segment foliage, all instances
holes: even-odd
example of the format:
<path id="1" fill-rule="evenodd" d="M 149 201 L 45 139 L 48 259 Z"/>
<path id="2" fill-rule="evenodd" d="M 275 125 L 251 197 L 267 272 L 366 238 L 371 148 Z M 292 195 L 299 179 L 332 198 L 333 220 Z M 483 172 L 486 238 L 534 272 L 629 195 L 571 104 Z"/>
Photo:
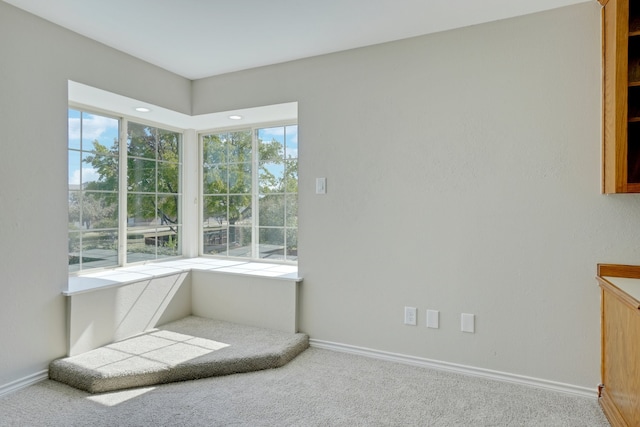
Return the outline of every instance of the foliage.
<path id="1" fill-rule="evenodd" d="M 203 210 L 205 219 L 214 218 L 219 226 L 229 225 L 229 242 L 241 247 L 249 243 L 250 234 L 242 233 L 242 240 L 236 233 L 237 225 L 251 225 L 252 211 L 252 130 L 238 131 L 207 135 L 203 139 Z M 260 229 L 258 239 L 260 243 L 281 246 L 285 240 L 284 234 L 287 227 L 288 247 L 297 247 L 296 231 L 297 219 L 298 161 L 292 156 L 285 156 L 285 146 L 274 138 L 270 140 L 258 140 L 257 148 L 258 208 Z"/>
<path id="2" fill-rule="evenodd" d="M 176 224 L 178 220 L 178 198 L 180 165 L 179 161 L 180 145 L 180 134 L 173 132 L 130 122 L 128 126 L 127 159 L 127 185 L 128 193 L 127 214 L 137 222 L 148 224 L 157 217 L 161 224 Z M 118 178 L 118 152 L 116 144 L 110 149 L 95 140 L 93 144 L 95 154 L 88 156 L 84 161 L 90 164 L 99 175 L 99 180 L 86 184 L 86 190 L 114 191 L 111 193 L 95 193 L 107 203 L 110 198 L 117 200 Z"/>

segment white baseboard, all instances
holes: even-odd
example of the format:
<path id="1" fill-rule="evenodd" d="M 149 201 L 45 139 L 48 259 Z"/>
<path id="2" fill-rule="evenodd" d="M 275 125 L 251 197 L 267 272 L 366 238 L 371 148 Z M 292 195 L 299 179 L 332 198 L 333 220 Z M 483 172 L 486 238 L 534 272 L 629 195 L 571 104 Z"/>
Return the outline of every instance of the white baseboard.
<path id="1" fill-rule="evenodd" d="M 48 370 L 44 370 L 27 376 L 7 384 L 0 386 L 0 396 L 11 393 L 28 386 L 44 380 L 48 379 Z"/>
<path id="2" fill-rule="evenodd" d="M 348 345 L 313 339 L 309 339 L 311 347 L 313 347 L 352 354 L 399 363 L 468 375 L 517 384 L 584 397 L 597 399 L 597 387 L 589 388 L 535 378 L 486 369 L 456 364 L 423 358 Z"/>

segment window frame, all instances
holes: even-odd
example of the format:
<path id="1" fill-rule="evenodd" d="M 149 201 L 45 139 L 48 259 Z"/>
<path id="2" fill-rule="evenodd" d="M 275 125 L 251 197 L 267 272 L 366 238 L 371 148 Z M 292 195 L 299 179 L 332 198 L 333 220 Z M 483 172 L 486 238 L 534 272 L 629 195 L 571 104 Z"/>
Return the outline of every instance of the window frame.
<path id="1" fill-rule="evenodd" d="M 154 122 L 131 117 L 124 117 L 123 135 L 124 141 L 121 142 L 120 153 L 124 152 L 124 159 L 125 163 L 124 172 L 124 187 L 126 190 L 124 197 L 125 201 L 123 209 L 124 236 L 123 261 L 122 266 L 129 265 L 133 265 L 179 258 L 183 256 L 183 245 L 184 203 L 184 149 L 185 131 L 181 129 L 176 129 L 166 125 L 154 123 Z M 131 262 L 127 261 L 128 255 L 128 237 L 130 230 L 134 230 L 136 227 L 130 227 L 127 222 L 128 212 L 128 196 L 131 194 L 154 194 L 157 199 L 160 195 L 172 193 L 163 193 L 158 191 L 158 165 L 161 163 L 169 163 L 158 160 L 157 146 L 154 159 L 133 156 L 134 159 L 140 159 L 144 161 L 154 161 L 156 165 L 156 192 L 151 192 L 129 191 L 128 186 L 128 131 L 130 122 L 147 127 L 151 127 L 178 134 L 180 135 L 178 159 L 178 192 L 175 193 L 178 197 L 176 214 L 178 218 L 178 223 L 176 226 L 180 228 L 178 235 L 177 248 L 177 254 L 173 256 L 166 256 L 158 259 L 158 243 L 156 239 L 155 257 L 151 259 Z"/>
<path id="2" fill-rule="evenodd" d="M 183 257 L 186 239 L 183 232 L 178 233 L 177 255 L 158 258 L 157 247 L 154 259 L 131 262 L 127 262 L 127 240 L 128 232 L 127 215 L 127 200 L 129 195 L 128 184 L 128 126 L 129 122 L 145 126 L 157 128 L 166 131 L 178 133 L 180 136 L 178 185 L 179 189 L 177 194 L 179 199 L 177 210 L 178 221 L 182 231 L 185 217 L 184 189 L 185 183 L 185 151 L 184 147 L 186 130 L 176 127 L 136 117 L 130 116 L 75 102 L 68 102 L 67 107 L 67 130 L 70 110 L 79 111 L 81 118 L 83 113 L 110 118 L 118 121 L 118 187 L 117 191 L 118 203 L 117 236 L 117 261 L 116 265 L 79 269 L 75 271 L 68 271 L 68 276 L 75 276 L 129 266 L 178 259 Z M 72 151 L 69 147 L 69 136 L 67 132 L 67 152 Z M 73 151 L 84 153 L 83 149 Z M 68 187 L 67 194 L 72 191 Z M 159 194 L 156 187 L 155 195 Z M 67 159 L 67 169 L 70 163 Z M 79 254 L 82 258 L 82 249 Z M 69 235 L 69 226 L 67 233 Z"/>
<path id="3" fill-rule="evenodd" d="M 259 200 L 260 196 L 259 177 L 260 164 L 258 144 L 258 130 L 282 127 L 299 126 L 297 119 L 281 121 L 243 124 L 233 126 L 201 130 L 197 131 L 198 151 L 198 198 L 199 202 L 198 207 L 198 254 L 203 257 L 218 258 L 248 262 L 265 262 L 290 265 L 298 265 L 298 256 L 293 259 L 286 259 L 286 238 L 287 230 L 292 229 L 286 226 L 286 220 L 282 227 L 266 227 L 270 228 L 282 228 L 285 238 L 284 259 L 277 259 L 259 258 L 259 234 L 260 230 L 259 217 Z M 225 254 L 214 254 L 204 253 L 204 187 L 204 137 L 210 135 L 245 131 L 250 130 L 252 140 L 251 177 L 251 208 L 252 212 L 251 237 L 251 257 L 242 257 Z M 299 187 L 295 194 L 296 200 L 299 196 Z M 299 165 L 299 154 L 295 159 Z M 295 226 L 297 237 L 299 227 Z M 227 192 L 227 197 L 231 193 Z M 285 192 L 283 195 L 289 194 Z"/>

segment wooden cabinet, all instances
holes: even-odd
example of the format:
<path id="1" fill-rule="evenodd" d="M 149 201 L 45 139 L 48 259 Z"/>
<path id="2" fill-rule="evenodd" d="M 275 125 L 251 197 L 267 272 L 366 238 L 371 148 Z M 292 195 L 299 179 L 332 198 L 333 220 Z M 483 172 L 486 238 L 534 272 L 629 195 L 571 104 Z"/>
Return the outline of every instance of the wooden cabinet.
<path id="1" fill-rule="evenodd" d="M 628 0 L 599 0 L 603 7 L 604 106 L 603 117 L 604 136 L 603 157 L 603 193 L 633 193 L 640 192 L 640 3 Z"/>
<path id="2" fill-rule="evenodd" d="M 599 401 L 612 426 L 640 426 L 640 266 L 628 266 L 601 264 L 598 268 L 598 279 L 601 289 L 601 376 L 602 382 Z"/>

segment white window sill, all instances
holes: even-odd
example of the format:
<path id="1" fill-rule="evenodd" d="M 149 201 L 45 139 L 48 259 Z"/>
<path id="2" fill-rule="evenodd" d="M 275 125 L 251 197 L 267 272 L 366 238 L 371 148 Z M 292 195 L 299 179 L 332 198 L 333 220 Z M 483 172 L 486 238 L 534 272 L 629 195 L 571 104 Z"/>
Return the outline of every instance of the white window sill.
<path id="1" fill-rule="evenodd" d="M 121 286 L 132 283 L 195 270 L 227 274 L 243 275 L 299 282 L 303 279 L 298 276 L 297 266 L 291 265 L 273 264 L 258 262 L 250 262 L 209 258 L 187 258 L 176 260 L 125 267 L 78 276 L 69 277 L 67 290 L 62 295 L 69 296 L 101 289 Z"/>

